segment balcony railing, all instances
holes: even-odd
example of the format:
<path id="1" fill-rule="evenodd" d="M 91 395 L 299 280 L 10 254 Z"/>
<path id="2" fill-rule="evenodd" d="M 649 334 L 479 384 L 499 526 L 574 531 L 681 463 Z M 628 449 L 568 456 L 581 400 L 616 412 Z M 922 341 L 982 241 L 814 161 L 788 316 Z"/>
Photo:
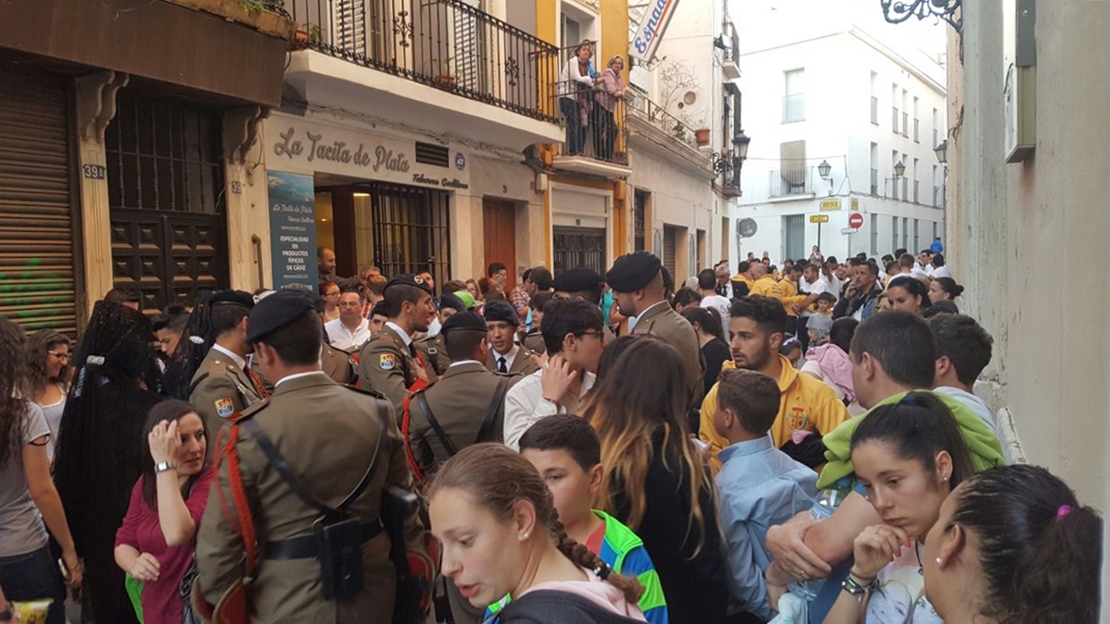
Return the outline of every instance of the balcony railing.
<path id="1" fill-rule="evenodd" d="M 545 89 L 558 79 L 558 51 L 556 47 L 459 0 L 285 0 L 285 5 L 300 29 L 298 36 L 306 46 L 332 56 L 438 88 L 469 99 L 497 106 L 538 120 L 556 122 L 559 111 Z"/>
<path id="2" fill-rule="evenodd" d="M 592 86 L 573 81 L 551 83 L 550 89 L 554 107 L 559 110 L 566 130 L 565 141 L 557 146 L 557 156 L 583 156 L 606 162 L 623 165 L 628 165 L 628 136 L 626 118 L 626 103 L 624 97 L 616 97 L 606 90 L 605 82 L 600 80 Z"/>
<path id="3" fill-rule="evenodd" d="M 803 92 L 798 94 L 789 94 L 783 97 L 783 111 L 782 122 L 787 123 L 805 121 L 805 96 Z"/>
<path id="4" fill-rule="evenodd" d="M 769 181 L 769 198 L 810 194 L 814 193 L 813 174 L 813 166 L 800 166 L 787 169 L 771 170 Z"/>
<path id="5" fill-rule="evenodd" d="M 630 111 L 675 138 L 675 140 L 683 143 L 697 150 L 696 129 L 668 112 L 658 104 L 645 97 L 638 96 L 626 102 L 630 107 Z"/>

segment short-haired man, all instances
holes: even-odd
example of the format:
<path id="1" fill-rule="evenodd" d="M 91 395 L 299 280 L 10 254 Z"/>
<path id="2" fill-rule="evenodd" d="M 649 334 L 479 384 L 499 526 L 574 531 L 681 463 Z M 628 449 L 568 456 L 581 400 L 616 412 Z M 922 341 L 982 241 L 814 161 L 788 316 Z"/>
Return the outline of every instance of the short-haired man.
<path id="1" fill-rule="evenodd" d="M 991 361 L 993 337 L 970 316 L 959 314 L 938 314 L 927 321 L 933 333 L 937 348 L 934 387 L 935 393 L 951 397 L 959 401 L 985 421 L 997 435 L 998 431 L 993 413 L 982 398 L 974 394 L 973 388 L 976 380 Z"/>
<path id="2" fill-rule="evenodd" d="M 466 304 L 455 294 L 451 292 L 444 292 L 439 301 L 439 310 L 437 315 L 440 331 L 432 335 L 428 335 L 417 341 L 418 350 L 422 354 L 427 354 L 427 360 L 434 370 L 437 376 L 442 376 L 448 368 L 451 362 L 446 352 L 442 329 L 443 324 L 452 316 L 457 313 L 467 311 Z"/>
<path id="3" fill-rule="evenodd" d="M 715 288 L 716 294 L 726 299 L 731 299 L 732 295 L 731 280 L 727 261 L 723 261 L 715 267 L 714 271 L 716 279 L 716 286 Z"/>
<path id="4" fill-rule="evenodd" d="M 780 302 L 767 297 L 749 296 L 733 302 L 730 321 L 732 333 L 730 345 L 733 361 L 724 363 L 723 370 L 738 368 L 760 372 L 777 381 L 782 396 L 777 417 L 771 431 L 776 446 L 798 461 L 814 468 L 824 463 L 820 437 L 828 434 L 849 417 L 847 410 L 831 388 L 811 376 L 800 374 L 780 352 L 787 318 Z M 719 465 L 718 453 L 729 444 L 713 427 L 713 416 L 717 409 L 718 386 L 714 385 L 702 403 L 700 418 L 700 438 L 710 444 L 713 464 Z M 802 442 L 794 441 L 797 435 Z"/>
<path id="5" fill-rule="evenodd" d="M 530 375 L 538 369 L 530 351 L 515 342 L 519 320 L 511 305 L 504 301 L 489 301 L 484 308 L 484 315 L 488 330 L 488 340 L 490 347 L 486 361 L 487 368 L 498 373 L 518 375 Z"/>
<path id="6" fill-rule="evenodd" d="M 808 318 L 815 312 L 811 308 L 822 293 L 831 292 L 828 283 L 823 279 L 821 267 L 815 264 L 808 263 L 803 266 L 802 275 L 798 283 L 798 294 L 793 300 L 793 308 L 799 315 L 795 333 L 802 345 L 803 351 L 807 350 L 809 345 L 808 333 L 800 330 L 807 326 Z M 800 302 L 796 298 L 801 297 Z"/>
<path id="7" fill-rule="evenodd" d="M 264 546 L 257 555 L 262 558 L 246 599 L 252 619 L 263 622 L 358 622 L 386 624 L 391 621 L 394 592 L 398 579 L 389 555 L 391 539 L 399 536 L 403 543 L 393 542 L 402 559 L 410 561 L 410 574 L 431 584 L 433 568 L 426 546 L 426 535 L 415 507 L 396 523 L 385 517 L 390 538 L 384 538 L 379 513 L 388 485 L 412 495 L 413 482 L 406 465 L 403 443 L 390 406 L 374 396 L 337 384 L 319 369 L 323 330 L 311 298 L 302 293 L 281 290 L 260 301 L 251 314 L 247 339 L 265 376 L 275 381 L 274 396 L 251 407 L 217 437 L 219 448 L 227 450 L 228 461 L 220 462 L 214 487 L 224 504 L 207 505 L 197 534 L 196 563 L 203 600 L 216 604 L 243 574 L 243 559 L 256 555 L 250 544 L 245 544 L 244 533 Z M 350 496 L 346 510 L 358 534 L 332 532 L 341 547 L 355 550 L 363 581 L 360 587 L 344 586 L 336 589 L 353 594 L 341 601 L 324 599 L 320 566 L 321 546 L 315 535 L 320 514 L 291 489 L 274 465 L 284 466 L 294 476 L 303 495 L 333 505 Z M 369 485 L 358 489 L 364 474 Z"/>
<path id="8" fill-rule="evenodd" d="M 732 300 L 749 294 L 752 285 L 754 281 L 751 274 L 753 264 L 757 264 L 750 260 L 744 260 L 738 263 L 737 274 L 731 278 L 733 287 Z M 754 258 L 754 254 L 749 253 Z"/>
<path id="9" fill-rule="evenodd" d="M 635 318 L 629 321 L 630 332 L 634 335 L 650 334 L 660 338 L 676 349 L 682 361 L 691 410 L 696 410 L 701 401 L 704 390 L 703 376 L 705 364 L 696 333 L 690 323 L 671 308 L 666 299 L 664 283 L 664 268 L 658 257 L 645 251 L 639 251 L 622 256 L 616 260 L 605 277 L 613 291 L 615 301 L 622 315 Z"/>
<path id="10" fill-rule="evenodd" d="M 550 271 L 544 267 L 540 266 L 524 271 L 521 282 L 510 292 L 509 300 L 520 320 L 517 330 L 522 334 L 527 331 L 527 320 L 530 299 L 535 293 L 549 290 L 553 279 Z"/>
<path id="11" fill-rule="evenodd" d="M 494 262 L 489 265 L 487 272 L 487 276 L 492 284 L 496 286 L 497 291 L 504 294 L 506 288 L 508 273 L 506 265 L 501 262 Z"/>
<path id="12" fill-rule="evenodd" d="M 867 262 L 859 266 L 855 267 L 853 279 L 844 296 L 839 301 L 833 311 L 834 318 L 851 317 L 862 322 L 872 317 L 877 309 L 878 297 L 884 290 L 878 280 L 879 270 L 877 265 L 872 262 Z"/>
<path id="13" fill-rule="evenodd" d="M 717 294 L 716 289 L 718 281 L 717 273 L 712 269 L 704 269 L 698 275 L 698 291 L 702 296 L 700 307 L 709 308 L 716 310 L 721 320 L 724 329 L 726 340 L 728 339 L 728 332 L 730 301 L 726 298 Z"/>
<path id="14" fill-rule="evenodd" d="M 761 263 L 752 266 L 752 274 L 755 279 L 749 294 L 767 297 L 777 300 L 782 306 L 783 296 L 783 290 L 780 284 L 771 273 L 766 263 Z"/>
<path id="15" fill-rule="evenodd" d="M 852 341 L 850 352 L 854 388 L 860 405 L 869 410 L 878 405 L 898 402 L 910 391 L 928 389 L 933 385 L 936 365 L 935 339 L 929 325 L 918 316 L 907 312 L 889 311 L 875 316 L 859 325 Z M 831 517 L 814 524 L 805 513 L 768 532 L 767 544 L 775 559 L 767 574 L 768 583 L 785 586 L 789 581 L 820 578 L 829 574 L 831 567 L 847 559 L 852 553 L 854 537 L 867 527 L 882 522 L 873 507 L 858 493 L 852 492 Z M 1002 465 L 1004 460 L 998 440 L 986 423 L 956 400 L 948 396 L 938 395 L 953 414 L 967 444 L 976 470 Z M 825 488 L 843 478 L 855 475 L 850 453 L 850 438 L 865 415 L 843 423 L 823 439 L 828 461 L 819 478 L 818 488 Z M 838 585 L 842 577 L 830 580 Z M 809 615 L 815 615 L 812 602 Z M 837 569 L 846 576 L 848 569 Z"/>
<path id="16" fill-rule="evenodd" d="M 359 372 L 361 388 L 380 392 L 392 403 L 397 411 L 401 411 L 402 403 L 411 393 L 426 387 L 435 381 L 434 372 L 417 352 L 413 337 L 416 332 L 426 331 L 435 312 L 430 292 L 424 283 L 412 274 L 393 276 L 386 285 L 384 301 L 389 317 L 381 331 L 368 342 L 361 350 Z"/>
<path id="17" fill-rule="evenodd" d="M 370 319 L 372 310 L 376 304 L 384 299 L 384 289 L 387 282 L 386 278 L 379 274 L 371 274 L 366 277 L 363 289 L 363 304 L 361 312 L 363 317 Z"/>
<path id="18" fill-rule="evenodd" d="M 201 314 L 207 314 L 209 326 L 216 337 L 214 343 L 196 370 L 191 381 L 189 400 L 205 418 L 209 431 L 216 432 L 225 421 L 268 395 L 257 375 L 252 373 L 246 359 L 252 350 L 247 340 L 248 317 L 254 305 L 253 297 L 247 292 L 230 290 L 214 293 L 200 310 Z M 209 441 L 210 451 L 215 440 L 214 434 Z"/>
<path id="19" fill-rule="evenodd" d="M 597 306 L 581 300 L 554 300 L 546 304 L 542 332 L 547 349 L 548 360 L 543 368 L 525 377 L 510 389 L 506 398 L 504 433 L 504 443 L 518 451 L 519 438 L 533 424 L 544 417 L 559 413 L 572 414 L 577 411 L 585 394 L 592 388 L 596 380 L 594 373 L 605 344 L 601 314 Z"/>
<path id="20" fill-rule="evenodd" d="M 383 299 L 374 305 L 369 315 L 368 322 L 368 327 L 372 338 L 377 336 L 385 325 L 389 318 L 388 307 Z"/>
<path id="21" fill-rule="evenodd" d="M 355 289 L 361 286 L 360 278 L 355 276 L 349 277 L 340 277 L 335 273 L 337 262 L 335 252 L 330 248 L 321 245 L 317 250 L 318 279 L 320 284 L 327 282 L 331 282 L 337 284 L 341 290 Z"/>
<path id="22" fill-rule="evenodd" d="M 929 249 L 924 249 L 919 252 L 912 274 L 915 277 L 919 279 L 926 279 L 930 277 L 932 272 L 932 258 L 933 252 Z"/>
<path id="23" fill-rule="evenodd" d="M 368 320 L 362 316 L 362 301 L 359 292 L 355 290 L 349 290 L 342 293 L 338 305 L 340 314 L 339 318 L 325 323 L 325 330 L 327 334 L 329 343 L 333 348 L 350 353 L 357 351 L 371 338 Z"/>

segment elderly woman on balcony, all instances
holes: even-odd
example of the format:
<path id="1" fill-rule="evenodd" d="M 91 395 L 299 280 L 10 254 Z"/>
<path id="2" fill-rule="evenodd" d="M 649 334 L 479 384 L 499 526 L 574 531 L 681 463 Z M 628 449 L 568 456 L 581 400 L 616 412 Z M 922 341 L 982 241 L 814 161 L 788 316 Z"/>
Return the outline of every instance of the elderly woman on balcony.
<path id="1" fill-rule="evenodd" d="M 590 104 L 588 96 L 596 80 L 591 76 L 589 61 L 593 54 L 593 44 L 585 39 L 574 50 L 574 56 L 567 61 L 560 73 L 559 100 L 560 109 L 566 120 L 566 147 L 568 155 L 576 155 L 582 152 L 586 133 L 587 117 Z"/>
<path id="2" fill-rule="evenodd" d="M 623 57 L 615 54 L 609 61 L 599 83 L 600 89 L 596 96 L 597 104 L 593 117 L 595 121 L 593 138 L 595 155 L 598 159 L 609 161 L 613 159 L 615 142 L 617 135 L 618 128 L 615 117 L 617 105 L 617 100 L 623 97 L 624 86 L 621 74 L 625 63 Z"/>

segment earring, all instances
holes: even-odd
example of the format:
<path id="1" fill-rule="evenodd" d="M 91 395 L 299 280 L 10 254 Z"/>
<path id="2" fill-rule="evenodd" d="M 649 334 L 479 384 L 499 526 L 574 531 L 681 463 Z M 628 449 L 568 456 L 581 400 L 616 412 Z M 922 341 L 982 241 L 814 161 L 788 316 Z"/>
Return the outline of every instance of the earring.
<path id="1" fill-rule="evenodd" d="M 530 537 L 530 533 L 526 532 L 524 535 L 524 538 L 527 539 Z"/>
<path id="2" fill-rule="evenodd" d="M 939 568 L 942 564 L 942 559 L 939 557 L 936 558 L 936 563 Z"/>

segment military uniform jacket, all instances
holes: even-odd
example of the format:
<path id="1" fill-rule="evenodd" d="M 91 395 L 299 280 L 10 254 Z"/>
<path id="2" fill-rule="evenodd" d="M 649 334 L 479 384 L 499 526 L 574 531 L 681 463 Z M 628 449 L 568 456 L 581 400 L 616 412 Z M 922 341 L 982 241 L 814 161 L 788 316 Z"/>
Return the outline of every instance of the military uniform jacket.
<path id="1" fill-rule="evenodd" d="M 413 486 L 400 433 L 391 410 L 380 411 L 374 396 L 339 385 L 319 371 L 278 384 L 272 397 L 244 413 L 242 418 L 253 418 L 271 440 L 302 486 L 318 499 L 334 508 L 354 489 L 369 464 L 379 439 L 380 417 L 387 417 L 386 431 L 368 487 L 349 509 L 366 523 L 379 518 L 383 488 L 389 483 L 411 491 Z M 268 464 L 266 456 L 247 430 L 241 428 L 236 446 L 242 478 L 260 546 L 256 577 L 249 587 L 252 623 L 291 622 L 310 624 L 390 624 L 397 576 L 389 558 L 390 538 L 384 531 L 362 545 L 364 591 L 352 600 L 340 603 L 324 600 L 321 589 L 319 561 L 313 558 L 283 560 L 267 559 L 266 543 L 310 535 L 320 512 L 300 499 L 278 472 Z M 219 495 L 232 502 L 227 460 L 218 469 L 215 486 L 222 492 L 214 493 L 201 521 L 196 543 L 196 561 L 205 599 L 214 605 L 233 582 L 242 576 L 244 549 L 241 537 L 225 516 Z M 423 527 L 416 513 L 404 525 L 407 549 L 424 552 Z M 230 427 L 218 435 L 221 448 L 227 441 Z"/>
<path id="2" fill-rule="evenodd" d="M 517 352 L 512 362 L 508 367 L 508 374 L 515 375 L 525 376 L 535 372 L 539 369 L 532 356 L 535 355 L 530 350 L 522 345 L 517 345 Z M 498 356 L 495 351 L 491 348 L 487 359 L 486 368 L 492 372 L 498 372 L 497 360 Z"/>
<path id="3" fill-rule="evenodd" d="M 438 383 L 422 392 L 435 418 L 457 452 L 475 443 L 487 414 L 488 408 L 501 381 L 505 376 L 491 372 L 476 360 L 450 367 Z M 408 439 L 416 461 L 421 466 L 441 465 L 450 457 L 440 438 L 432 428 L 420 402 L 414 399 L 410 403 L 410 424 Z M 482 442 L 501 442 L 503 438 L 504 398 L 503 394 L 487 438 Z M 510 383 L 521 377 L 510 377 Z"/>
<path id="4" fill-rule="evenodd" d="M 189 402 L 199 409 L 205 419 L 212 440 L 226 420 L 234 414 L 241 413 L 252 404 L 261 400 L 261 393 L 249 373 L 238 366 L 224 353 L 212 347 L 195 372 L 192 381 L 192 389 L 189 396 Z"/>
<path id="5" fill-rule="evenodd" d="M 351 384 L 354 380 L 354 367 L 352 363 L 350 354 L 344 351 L 336 349 L 324 343 L 321 355 L 321 370 L 336 382 L 342 384 Z"/>
<path id="6" fill-rule="evenodd" d="M 704 360 L 696 333 L 690 323 L 683 317 L 677 313 L 664 301 L 644 311 L 633 327 L 633 335 L 649 334 L 658 337 L 676 349 L 683 363 L 686 385 L 691 398 L 691 408 L 699 407 L 704 393 Z"/>
<path id="7" fill-rule="evenodd" d="M 534 330 L 526 335 L 522 343 L 522 346 L 535 353 L 541 355 L 546 353 L 546 347 L 540 330 Z"/>
<path id="8" fill-rule="evenodd" d="M 391 326 L 387 325 L 363 347 L 360 357 L 359 372 L 360 387 L 365 390 L 369 390 L 381 393 L 392 403 L 396 411 L 400 413 L 402 403 L 409 393 L 409 389 L 417 378 L 414 353 L 418 353 L 415 347 L 410 351 L 403 339 Z M 434 369 L 425 361 L 425 367 L 428 372 L 429 384 L 435 380 Z"/>
<path id="9" fill-rule="evenodd" d="M 442 333 L 435 336 L 425 338 L 416 342 L 418 350 L 434 371 L 437 377 L 442 377 L 445 373 L 451 362 L 449 357 L 445 349 Z"/>

